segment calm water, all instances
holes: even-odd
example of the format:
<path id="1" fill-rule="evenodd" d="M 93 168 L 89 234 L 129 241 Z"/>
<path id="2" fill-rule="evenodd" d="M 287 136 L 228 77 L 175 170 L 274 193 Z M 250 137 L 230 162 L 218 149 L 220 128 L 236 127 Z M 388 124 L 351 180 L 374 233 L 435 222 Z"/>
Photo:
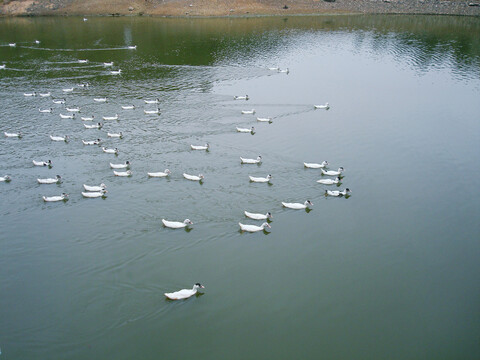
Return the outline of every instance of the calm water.
<path id="1" fill-rule="evenodd" d="M 337 16 L 318 17 L 239 19 L 203 19 L 93 18 L 84 23 L 80 18 L 0 19 L 0 61 L 8 69 L 0 71 L 0 131 L 23 131 L 22 140 L 0 137 L 0 175 L 10 174 L 12 183 L 0 183 L 0 348 L 4 359 L 158 359 L 162 357 L 212 359 L 474 359 L 480 358 L 480 261 L 479 189 L 480 161 L 480 24 L 477 19 L 452 17 Z M 319 170 L 304 169 L 303 162 L 323 162 L 346 168 L 342 186 L 352 189 L 351 198 L 325 198 Z M 106 121 L 103 130 L 85 130 L 80 119 L 59 119 L 64 105 L 53 105 L 51 98 L 23 97 L 23 92 L 48 92 L 81 107 L 81 116 L 120 116 L 119 121 Z M 245 218 L 242 211 L 273 212 L 271 233 L 240 234 L 237 222 L 261 224 Z M 192 286 L 197 281 L 207 286 L 204 295 L 178 302 L 166 301 L 162 293 Z M 107 184 L 107 199 L 82 199 L 82 184 Z M 132 178 L 114 177 L 108 163 L 132 161 Z M 192 231 L 164 229 L 160 219 L 193 220 Z M 119 147 L 118 158 L 80 142 L 101 137 L 107 147 Z M 282 209 L 281 202 L 303 202 L 308 198 L 315 204 L 311 212 Z M 71 194 L 67 203 L 43 203 L 41 196 L 64 193 Z M 63 176 L 62 185 L 37 185 L 36 177 Z M 143 110 L 156 108 L 142 100 L 160 98 L 161 115 L 144 115 Z M 162 171 L 167 167 L 173 172 L 169 179 L 148 179 L 146 171 Z M 182 172 L 206 174 L 203 185 L 182 179 Z M 248 176 L 273 175 L 272 185 L 249 183 Z M 239 156 L 255 158 L 262 154 L 263 165 L 240 165 Z M 101 63 L 111 60 L 123 75 L 114 77 Z M 211 143 L 211 152 L 190 151 L 190 144 Z M 70 135 L 69 144 L 51 142 L 47 135 Z M 53 160 L 53 169 L 33 167 L 33 160 Z M 255 135 L 236 133 L 235 127 L 257 127 Z M 122 140 L 107 138 L 106 131 L 125 133 Z M 331 110 L 314 110 L 313 104 L 331 103 Z M 250 101 L 233 101 L 233 95 L 250 95 Z M 257 123 L 256 116 L 273 118 L 273 123 Z M 267 70 L 277 66 L 291 70 L 289 74 Z M 92 98 L 107 96 L 109 103 L 95 103 Z M 240 115 L 240 111 L 255 108 L 256 115 Z M 38 109 L 53 107 L 53 114 L 40 114 Z M 129 103 L 137 106 L 132 112 L 120 109 Z M 89 89 L 77 88 L 76 84 L 90 82 Z M 75 87 L 73 93 L 63 94 L 62 88 Z M 137 51 L 124 48 L 136 44 Z"/>

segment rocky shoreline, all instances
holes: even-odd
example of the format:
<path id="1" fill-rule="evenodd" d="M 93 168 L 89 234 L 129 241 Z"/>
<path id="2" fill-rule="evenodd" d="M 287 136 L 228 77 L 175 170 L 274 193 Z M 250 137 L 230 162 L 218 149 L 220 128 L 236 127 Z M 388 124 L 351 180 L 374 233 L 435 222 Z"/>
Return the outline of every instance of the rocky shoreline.
<path id="1" fill-rule="evenodd" d="M 222 0 L 120 0 L 102 1 L 94 0 L 4 0 L 0 6 L 0 16 L 144 16 L 203 17 L 224 16 L 233 17 L 246 16 L 340 14 L 418 14 L 480 16 L 480 0 L 335 0 Z"/>

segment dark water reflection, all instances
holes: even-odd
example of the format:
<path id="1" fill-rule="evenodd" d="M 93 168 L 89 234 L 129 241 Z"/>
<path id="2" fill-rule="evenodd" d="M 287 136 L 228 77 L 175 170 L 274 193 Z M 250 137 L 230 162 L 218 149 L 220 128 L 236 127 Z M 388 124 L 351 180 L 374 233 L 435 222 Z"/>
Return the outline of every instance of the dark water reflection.
<path id="1" fill-rule="evenodd" d="M 0 131 L 23 131 L 22 140 L 0 137 L 0 176 L 11 174 L 12 183 L 0 183 L 0 289 L 0 347 L 5 358 L 128 359 L 187 358 L 224 359 L 334 358 L 395 359 L 429 358 L 476 359 L 480 356 L 478 239 L 480 138 L 480 23 L 475 18 L 436 16 L 332 16 L 320 17 L 214 19 L 102 18 L 40 18 L 0 19 L 0 74 Z M 51 91 L 54 97 L 65 97 L 68 105 L 81 106 L 81 116 L 120 116 L 119 121 L 106 121 L 102 130 L 85 130 L 80 120 L 59 119 L 64 106 L 51 104 L 51 98 L 23 97 L 26 91 Z M 341 187 L 318 185 L 319 171 L 302 167 L 304 162 L 322 162 L 346 169 Z M 242 234 L 237 223 L 258 223 L 245 218 L 243 211 L 274 214 L 268 233 Z M 190 287 L 197 281 L 207 286 L 204 295 L 180 302 L 165 301 L 163 293 Z M 82 184 L 107 184 L 108 196 L 105 200 L 81 198 Z M 108 163 L 131 161 L 133 177 L 114 177 Z M 161 218 L 181 221 L 188 217 L 195 223 L 189 231 L 162 228 Z M 80 140 L 101 138 L 107 147 L 121 149 L 116 159 L 95 146 L 83 146 Z M 303 202 L 308 198 L 315 204 L 312 211 L 284 209 L 280 202 Z M 67 203 L 43 203 L 41 196 L 64 192 L 71 194 Z M 65 181 L 60 185 L 38 185 L 35 179 L 59 173 Z M 339 189 L 352 188 L 350 198 L 324 197 L 325 189 Z M 247 177 L 273 175 L 271 185 L 250 183 Z M 171 169 L 171 178 L 147 178 L 146 171 L 161 171 Z M 182 172 L 206 175 L 203 184 L 183 179 Z M 159 98 L 160 115 L 144 115 L 158 105 L 145 105 L 143 100 Z M 262 165 L 241 165 L 239 157 L 255 158 L 262 154 Z M 33 160 L 53 159 L 53 169 L 32 167 Z M 49 135 L 71 135 L 70 144 L 50 142 Z M 123 74 L 115 77 L 102 64 L 112 60 Z M 209 142 L 210 152 L 190 150 L 190 145 Z M 236 133 L 236 127 L 256 127 L 255 135 Z M 124 132 L 123 140 L 107 138 L 106 132 Z M 291 69 L 289 75 L 267 69 L 274 66 Z M 250 101 L 233 101 L 233 95 L 250 95 Z M 54 114 L 39 114 L 38 108 L 54 107 Z M 256 117 L 272 117 L 272 124 L 256 122 Z M 95 103 L 92 98 L 107 96 L 106 104 Z M 329 111 L 312 108 L 329 101 Z M 242 115 L 240 111 L 255 108 L 256 115 Z M 135 111 L 120 110 L 126 104 L 136 105 Z M 61 92 L 66 87 L 76 87 L 72 94 Z M 75 85 L 86 82 L 91 86 L 80 89 Z"/>

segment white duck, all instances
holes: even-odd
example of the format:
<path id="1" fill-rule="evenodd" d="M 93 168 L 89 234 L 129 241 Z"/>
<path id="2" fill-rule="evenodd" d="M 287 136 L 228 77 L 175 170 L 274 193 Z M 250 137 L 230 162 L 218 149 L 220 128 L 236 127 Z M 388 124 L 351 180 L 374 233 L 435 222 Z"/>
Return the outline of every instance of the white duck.
<path id="1" fill-rule="evenodd" d="M 194 225 L 193 224 L 192 220 L 186 219 L 182 222 L 172 221 L 168 221 L 164 219 L 162 219 L 162 222 L 165 227 L 167 227 L 175 229 L 184 228 L 190 225 Z"/>
<path id="2" fill-rule="evenodd" d="M 75 115 L 76 114 L 66 115 L 60 113 L 59 116 L 63 119 L 74 119 Z"/>
<path id="3" fill-rule="evenodd" d="M 36 96 L 36 92 L 31 92 L 33 93 L 24 93 L 24 96 L 27 97 L 32 97 Z"/>
<path id="4" fill-rule="evenodd" d="M 155 110 L 144 110 L 144 113 L 147 114 L 160 114 L 160 109 L 158 108 Z"/>
<path id="5" fill-rule="evenodd" d="M 9 43 L 9 46 L 12 47 L 16 47 L 16 43 Z"/>
<path id="6" fill-rule="evenodd" d="M 102 147 L 103 152 L 107 153 L 112 154 L 118 155 L 119 152 L 117 148 L 112 149 L 110 148 Z"/>
<path id="7" fill-rule="evenodd" d="M 152 100 L 145 100 L 143 101 L 147 104 L 156 104 L 160 102 L 159 98 Z"/>
<path id="8" fill-rule="evenodd" d="M 105 198 L 106 196 L 107 191 L 105 190 L 100 190 L 102 191 L 90 192 L 82 192 L 82 196 L 86 198 L 98 198 L 100 197 Z"/>
<path id="9" fill-rule="evenodd" d="M 114 62 L 103 62 L 103 65 L 106 67 L 113 66 L 114 64 Z"/>
<path id="10" fill-rule="evenodd" d="M 305 168 L 310 168 L 314 169 L 323 168 L 329 165 L 328 161 L 324 161 L 320 164 L 316 163 L 303 163 Z"/>
<path id="11" fill-rule="evenodd" d="M 91 117 L 81 117 L 81 120 L 86 121 L 92 121 L 94 120 L 94 116 L 89 116 Z"/>
<path id="12" fill-rule="evenodd" d="M 96 102 L 103 103 L 107 102 L 107 98 L 105 97 L 101 98 L 94 98 L 93 100 Z"/>
<path id="13" fill-rule="evenodd" d="M 92 140 L 90 141 L 86 141 L 82 139 L 83 146 L 84 145 L 99 145 L 101 143 L 101 139 Z"/>
<path id="14" fill-rule="evenodd" d="M 65 88 L 61 90 L 64 92 L 73 92 L 74 88 L 73 87 L 71 88 Z"/>
<path id="15" fill-rule="evenodd" d="M 278 69 L 279 74 L 280 73 L 284 73 L 288 74 L 289 72 L 289 68 L 287 68 L 283 70 L 282 69 Z"/>
<path id="16" fill-rule="evenodd" d="M 204 179 L 204 175 L 200 174 L 198 176 L 194 175 L 190 175 L 185 173 L 183 173 L 184 178 L 185 178 L 192 181 L 203 181 Z"/>
<path id="17" fill-rule="evenodd" d="M 334 190 L 326 190 L 325 192 L 325 196 L 332 196 L 336 197 L 341 196 L 345 196 L 351 193 L 351 190 L 348 188 L 346 188 L 346 189 L 342 191 Z"/>
<path id="18" fill-rule="evenodd" d="M 45 166 L 52 167 L 52 163 L 51 160 L 45 161 L 37 161 L 33 160 L 34 167 L 35 166 Z"/>
<path id="19" fill-rule="evenodd" d="M 248 225 L 240 223 L 239 224 L 240 228 L 242 231 L 253 232 L 263 231 L 266 227 L 271 228 L 271 226 L 266 222 L 265 222 L 260 226 L 252 225 Z"/>
<path id="20" fill-rule="evenodd" d="M 241 163 L 244 164 L 258 164 L 262 162 L 262 158 L 260 155 L 256 158 L 258 159 L 254 159 L 244 158 L 240 157 Z"/>
<path id="21" fill-rule="evenodd" d="M 49 97 L 51 96 L 51 92 L 46 92 L 48 93 L 39 93 L 39 96 L 42 97 Z"/>
<path id="22" fill-rule="evenodd" d="M 68 135 L 62 136 L 64 137 L 58 136 L 54 136 L 50 135 L 50 139 L 53 141 L 61 141 L 68 142 L 68 138 L 69 139 Z"/>
<path id="23" fill-rule="evenodd" d="M 80 112 L 80 108 L 79 107 L 69 108 L 71 107 L 66 107 L 66 110 L 69 112 Z"/>
<path id="24" fill-rule="evenodd" d="M 209 150 L 209 144 L 207 143 L 204 145 L 190 145 L 192 150 Z"/>
<path id="25" fill-rule="evenodd" d="M 6 64 L 2 64 L 1 66 L 0 64 L 0 70 L 5 70 L 6 68 Z"/>
<path id="26" fill-rule="evenodd" d="M 117 113 L 115 116 L 113 116 L 107 117 L 109 116 L 104 116 L 102 117 L 104 121 L 105 120 L 118 120 L 119 117 Z"/>
<path id="27" fill-rule="evenodd" d="M 135 109 L 135 105 L 129 105 L 123 106 L 122 104 L 121 108 L 124 110 L 131 110 Z"/>
<path id="28" fill-rule="evenodd" d="M 197 293 L 197 292 L 199 288 L 204 289 L 204 286 L 199 283 L 196 283 L 193 287 L 192 289 L 183 289 L 176 292 L 171 293 L 167 293 L 163 294 L 169 299 L 172 300 L 180 300 L 189 298 Z"/>
<path id="29" fill-rule="evenodd" d="M 129 46 L 126 48 L 130 49 L 135 50 L 137 49 L 137 45 L 133 45 L 135 46 Z"/>
<path id="30" fill-rule="evenodd" d="M 163 172 L 147 172 L 147 175 L 150 177 L 166 177 L 170 175 L 171 173 L 169 169 L 165 169 L 165 171 Z"/>
<path id="31" fill-rule="evenodd" d="M 46 196 L 42 196 L 42 197 L 45 202 L 52 202 L 63 201 L 67 201 L 68 199 L 68 194 L 64 193 L 61 194 L 63 195 L 57 196 L 52 196 L 48 197 Z"/>
<path id="32" fill-rule="evenodd" d="M 322 169 L 321 168 L 322 174 L 322 175 L 333 176 L 339 176 L 344 170 L 344 168 L 343 167 L 339 167 L 337 171 L 332 170 L 326 171 Z"/>
<path id="33" fill-rule="evenodd" d="M 249 176 L 250 181 L 253 182 L 263 183 L 270 182 L 271 178 L 272 180 L 272 175 L 268 174 L 267 177 L 263 178 L 264 177 L 255 177 Z"/>
<path id="34" fill-rule="evenodd" d="M 39 112 L 42 113 L 52 113 L 53 111 L 53 109 L 52 108 L 46 109 L 40 109 L 39 107 Z"/>
<path id="35" fill-rule="evenodd" d="M 265 214 L 256 213 L 252 213 L 245 211 L 244 212 L 245 216 L 252 219 L 257 220 L 264 220 L 273 218 L 272 214 L 269 212 L 268 212 Z"/>
<path id="36" fill-rule="evenodd" d="M 11 181 L 11 177 L 8 175 L 4 175 L 6 176 L 1 176 L 0 178 L 0 182 L 9 182 Z"/>
<path id="37" fill-rule="evenodd" d="M 313 206 L 313 204 L 310 200 L 306 200 L 304 204 L 298 203 L 288 203 L 282 202 L 282 205 L 287 208 L 296 209 L 296 210 L 309 208 L 309 207 Z"/>
<path id="38" fill-rule="evenodd" d="M 269 118 L 265 118 L 257 117 L 257 121 L 260 122 L 267 122 L 272 123 L 272 118 L 268 117 Z"/>
<path id="39" fill-rule="evenodd" d="M 110 74 L 113 75 L 120 75 L 122 71 L 121 69 L 114 71 L 110 71 Z"/>
<path id="40" fill-rule="evenodd" d="M 11 138 L 15 137 L 18 138 L 22 138 L 22 136 L 23 136 L 21 132 L 15 133 L 4 132 L 4 135 L 7 137 Z"/>
<path id="41" fill-rule="evenodd" d="M 251 109 L 253 110 L 243 110 L 242 109 L 241 114 L 255 114 L 255 109 Z"/>
<path id="42" fill-rule="evenodd" d="M 33 41 L 36 43 L 34 44 L 40 44 L 40 41 L 38 40 Z"/>
<path id="43" fill-rule="evenodd" d="M 65 104 L 66 100 L 67 99 L 53 99 L 53 101 L 52 99 L 53 103 L 58 104 Z"/>
<path id="44" fill-rule="evenodd" d="M 338 177 L 334 179 L 323 179 L 317 180 L 317 184 L 318 183 L 326 185 L 340 184 L 341 183 L 341 179 Z"/>
<path id="45" fill-rule="evenodd" d="M 123 134 L 122 132 L 116 133 L 111 133 L 107 132 L 107 136 L 113 138 L 121 138 L 119 139 L 123 138 Z"/>
<path id="46" fill-rule="evenodd" d="M 249 100 L 249 96 L 247 95 L 243 96 L 234 96 L 234 100 Z"/>
<path id="47" fill-rule="evenodd" d="M 37 181 L 40 184 L 60 184 L 61 182 L 61 176 L 57 174 L 55 178 L 48 178 L 42 179 L 38 178 Z"/>
<path id="48" fill-rule="evenodd" d="M 128 161 L 124 162 L 126 163 L 120 164 L 114 164 L 110 163 L 110 167 L 113 169 L 125 169 L 130 167 L 130 162 Z"/>
<path id="49" fill-rule="evenodd" d="M 255 128 L 253 126 L 249 129 L 250 128 L 242 128 L 236 127 L 237 132 L 244 133 L 253 133 L 255 132 Z"/>
<path id="50" fill-rule="evenodd" d="M 132 174 L 133 173 L 129 170 L 128 170 L 124 172 L 119 172 L 114 170 L 113 172 L 115 176 L 122 177 L 130 177 Z"/>
<path id="51" fill-rule="evenodd" d="M 101 129 L 103 126 L 103 124 L 99 122 L 100 123 L 90 125 L 84 124 L 83 124 L 86 129 Z"/>
<path id="52" fill-rule="evenodd" d="M 78 63 L 88 63 L 88 59 L 80 59 L 79 58 Z"/>
<path id="53" fill-rule="evenodd" d="M 99 192 L 105 190 L 106 190 L 106 185 L 103 183 L 98 186 L 91 186 L 84 184 L 83 185 L 83 186 L 86 191 L 93 192 Z"/>
<path id="54" fill-rule="evenodd" d="M 323 105 L 314 105 L 314 108 L 317 109 L 323 109 L 328 110 L 330 107 L 328 102 Z"/>

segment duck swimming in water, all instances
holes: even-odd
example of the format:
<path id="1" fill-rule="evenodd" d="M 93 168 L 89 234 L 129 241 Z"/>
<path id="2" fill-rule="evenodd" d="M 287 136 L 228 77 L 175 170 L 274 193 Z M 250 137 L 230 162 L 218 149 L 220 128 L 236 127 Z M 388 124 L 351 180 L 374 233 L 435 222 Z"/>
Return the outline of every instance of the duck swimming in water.
<path id="1" fill-rule="evenodd" d="M 256 213 L 252 213 L 245 211 L 244 212 L 245 216 L 252 219 L 257 220 L 265 220 L 273 218 L 272 214 L 269 212 L 268 212 L 265 214 Z"/>
<path id="2" fill-rule="evenodd" d="M 14 138 L 22 138 L 23 136 L 21 132 L 15 133 L 4 132 L 4 135 L 7 137 L 12 138 L 16 137 Z"/>
<path id="3" fill-rule="evenodd" d="M 251 225 L 239 223 L 240 229 L 243 231 L 252 232 L 256 232 L 264 230 L 266 228 L 271 228 L 271 226 L 266 222 L 264 222 L 261 226 L 253 225 Z"/>
<path id="4" fill-rule="evenodd" d="M 241 163 L 244 164 L 260 164 L 262 162 L 262 158 L 260 155 L 256 158 L 258 159 L 254 159 L 244 158 L 240 157 Z"/>
<path id="5" fill-rule="evenodd" d="M 192 181 L 203 181 L 204 179 L 204 175 L 200 174 L 198 176 L 194 175 L 190 175 L 185 173 L 183 173 L 184 178 L 185 178 Z"/>
<path id="6" fill-rule="evenodd" d="M 98 186 L 97 185 L 91 186 L 83 184 L 83 186 L 86 191 L 93 192 L 97 192 L 101 191 L 106 190 L 106 185 L 103 183 Z"/>
<path id="7" fill-rule="evenodd" d="M 189 298 L 197 293 L 198 289 L 204 289 L 204 286 L 199 283 L 196 283 L 193 287 L 192 289 L 183 289 L 176 292 L 170 293 L 166 293 L 164 294 L 168 299 L 173 300 L 180 300 Z"/>
<path id="8" fill-rule="evenodd" d="M 325 191 L 325 196 L 334 196 L 332 197 L 346 196 L 350 194 L 351 192 L 352 191 L 348 188 L 346 188 L 346 189 L 342 191 L 328 190 Z"/>
<path id="9" fill-rule="evenodd" d="M 323 109 L 328 110 L 330 107 L 328 102 L 323 105 L 314 105 L 314 108 L 317 109 Z"/>
<path id="10" fill-rule="evenodd" d="M 104 198 L 108 195 L 106 195 L 107 191 L 105 190 L 100 190 L 102 191 L 90 192 L 82 192 L 82 196 L 86 198 Z"/>
<path id="11" fill-rule="evenodd" d="M 37 182 L 40 184 L 60 184 L 61 182 L 61 176 L 57 174 L 55 178 L 51 178 L 37 179 Z"/>
<path id="12" fill-rule="evenodd" d="M 249 129 L 250 128 L 242 128 L 236 127 L 237 132 L 244 133 L 252 133 L 252 135 L 255 131 L 255 128 L 253 126 Z"/>
<path id="13" fill-rule="evenodd" d="M 324 161 L 320 164 L 316 163 L 305 163 L 304 161 L 304 167 L 307 168 L 317 169 L 320 168 L 324 168 L 329 165 L 328 161 Z"/>
<path id="14" fill-rule="evenodd" d="M 267 177 L 263 178 L 264 177 L 255 177 L 249 176 L 250 181 L 252 182 L 263 183 L 270 182 L 271 178 L 272 180 L 272 175 L 268 174 Z"/>
<path id="15" fill-rule="evenodd" d="M 326 171 L 322 169 L 321 168 L 322 175 L 333 176 L 337 176 L 341 175 L 341 174 L 344 170 L 344 168 L 343 167 L 339 167 L 337 171 L 332 170 Z"/>
<path id="16" fill-rule="evenodd" d="M 313 204 L 310 200 L 306 200 L 304 204 L 298 203 L 288 203 L 282 202 L 282 204 L 284 207 L 298 210 L 301 209 L 305 209 L 309 208 L 314 205 Z"/>
<path id="17" fill-rule="evenodd" d="M 52 163 L 51 160 L 45 161 L 37 161 L 33 160 L 34 167 L 35 166 L 45 166 L 52 167 Z"/>
<path id="18" fill-rule="evenodd" d="M 113 169 L 125 169 L 130 167 L 130 162 L 128 161 L 124 162 L 126 163 L 120 164 L 114 164 L 110 163 L 110 167 Z"/>
<path id="19" fill-rule="evenodd" d="M 58 136 L 54 136 L 50 135 L 50 139 L 53 141 L 61 141 L 68 142 L 69 138 L 68 135 L 62 136 L 64 137 Z"/>
<path id="20" fill-rule="evenodd" d="M 150 177 L 166 177 L 170 175 L 171 173 L 169 169 L 165 169 L 165 171 L 163 172 L 147 172 L 147 175 Z"/>
<path id="21" fill-rule="evenodd" d="M 186 219 L 182 222 L 172 221 L 168 221 L 164 219 L 162 219 L 162 222 L 165 227 L 167 227 L 175 229 L 184 228 L 190 225 L 194 225 L 193 224 L 192 220 Z"/>
<path id="22" fill-rule="evenodd" d="M 110 154 L 113 154 L 118 155 L 119 151 L 117 148 L 112 149 L 110 148 L 102 147 L 103 152 Z"/>
<path id="23" fill-rule="evenodd" d="M 192 150 L 209 150 L 209 144 L 207 143 L 204 145 L 190 145 Z"/>
<path id="24" fill-rule="evenodd" d="M 63 201 L 67 201 L 68 199 L 68 194 L 64 193 L 61 194 L 63 195 L 57 196 L 52 196 L 48 197 L 46 196 L 42 196 L 42 197 L 45 202 L 52 202 Z"/>
<path id="25" fill-rule="evenodd" d="M 113 172 L 115 176 L 122 177 L 128 177 L 132 176 L 132 172 L 129 170 L 128 170 L 124 172 L 118 172 L 114 170 Z"/>
<path id="26" fill-rule="evenodd" d="M 326 185 L 340 184 L 341 183 L 341 179 L 338 177 L 334 179 L 323 179 L 317 180 L 317 184 L 318 183 Z"/>

